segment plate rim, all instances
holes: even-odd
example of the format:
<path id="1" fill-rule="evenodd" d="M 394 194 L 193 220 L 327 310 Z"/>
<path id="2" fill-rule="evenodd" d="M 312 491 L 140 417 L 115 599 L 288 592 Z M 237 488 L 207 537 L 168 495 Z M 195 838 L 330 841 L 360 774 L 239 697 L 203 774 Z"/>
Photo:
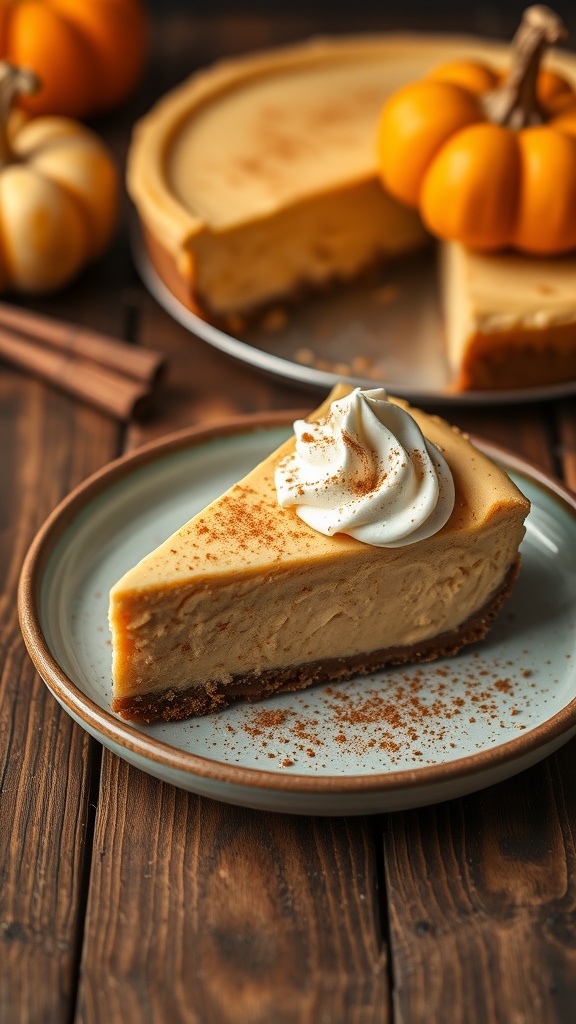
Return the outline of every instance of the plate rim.
<path id="1" fill-rule="evenodd" d="M 160 437 L 107 463 L 74 488 L 51 512 L 31 543 L 22 565 L 18 590 L 18 612 L 21 630 L 30 658 L 45 684 L 62 706 L 90 732 L 145 760 L 192 778 L 197 777 L 220 783 L 262 791 L 333 796 L 355 793 L 400 792 L 466 778 L 529 756 L 540 748 L 545 748 L 576 727 L 576 696 L 550 717 L 522 735 L 475 753 L 449 761 L 407 769 L 361 775 L 309 775 L 233 765 L 174 747 L 168 742 L 142 732 L 131 723 L 98 705 L 66 674 L 50 651 L 41 625 L 40 595 L 44 569 L 54 548 L 66 530 L 83 510 L 114 485 L 147 465 L 180 451 L 215 440 L 277 427 L 289 427 L 293 420 L 308 414 L 309 410 L 283 410 L 237 416 L 215 424 L 192 426 Z M 504 447 L 472 434 L 471 441 L 487 455 L 508 469 L 525 476 L 568 510 L 576 522 L 576 495 L 560 481 Z"/>

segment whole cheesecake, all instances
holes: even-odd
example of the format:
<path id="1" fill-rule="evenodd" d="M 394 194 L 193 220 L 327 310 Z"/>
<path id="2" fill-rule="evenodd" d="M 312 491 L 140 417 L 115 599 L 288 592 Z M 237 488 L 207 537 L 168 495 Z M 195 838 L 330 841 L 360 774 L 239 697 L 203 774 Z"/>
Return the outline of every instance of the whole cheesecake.
<path id="1" fill-rule="evenodd" d="M 447 423 L 396 400 L 339 387 L 311 418 L 299 424 L 299 440 L 291 439 L 123 576 L 110 592 L 110 620 L 113 642 L 113 710 L 134 721 L 168 720 L 217 711 L 237 699 L 260 700 L 273 693 L 366 673 L 387 665 L 429 660 L 456 653 L 462 646 L 482 638 L 512 585 L 520 564 L 518 552 L 529 504 L 506 474 Z M 297 452 L 311 445 L 314 432 L 326 430 L 345 401 L 360 406 L 343 431 L 316 440 L 315 452 L 329 456 L 323 484 L 312 484 L 311 509 L 300 508 L 300 497 L 318 472 L 311 462 L 298 476 Z M 384 446 L 375 464 L 363 441 L 374 427 L 373 406 L 383 410 L 387 427 L 375 424 Z M 343 533 L 341 475 L 348 476 L 353 528 Z M 336 485 L 336 502 L 330 513 L 323 507 L 323 494 Z M 399 417 L 408 433 L 401 443 L 398 431 L 389 428 Z M 334 470 L 334 444 L 343 450 L 342 469 Z M 442 465 L 438 492 L 426 490 L 434 485 L 434 465 Z M 370 518 L 383 500 L 387 509 L 382 521 Z"/>
<path id="2" fill-rule="evenodd" d="M 335 282 L 352 280 L 379 261 L 399 259 L 429 242 L 416 213 L 393 200 L 380 185 L 375 146 L 376 127 L 382 106 L 393 91 L 446 62 L 464 57 L 506 67 L 509 47 L 467 37 L 384 34 L 316 40 L 223 62 L 197 74 L 166 95 L 137 126 L 128 157 L 128 186 L 142 225 L 145 244 L 158 273 L 178 299 L 205 318 L 234 331 L 257 311 Z M 457 389 L 516 387 L 574 378 L 576 357 L 576 259 L 536 261 L 508 254 L 480 258 L 461 248 L 456 257 L 450 252 L 439 261 L 448 340 L 447 353 Z M 576 78 L 576 57 L 555 51 L 548 64 L 569 77 Z"/>

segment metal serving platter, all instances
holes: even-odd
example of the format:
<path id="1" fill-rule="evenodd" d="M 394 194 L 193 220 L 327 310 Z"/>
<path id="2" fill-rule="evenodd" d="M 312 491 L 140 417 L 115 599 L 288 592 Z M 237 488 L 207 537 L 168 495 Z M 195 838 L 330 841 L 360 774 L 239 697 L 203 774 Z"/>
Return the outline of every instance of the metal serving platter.
<path id="1" fill-rule="evenodd" d="M 133 251 L 136 267 L 150 293 L 175 320 L 208 344 L 262 372 L 323 392 L 342 381 L 361 387 L 383 386 L 392 394 L 426 405 L 461 406 L 499 405 L 562 398 L 576 393 L 576 380 L 531 388 L 460 392 L 455 390 L 445 356 L 442 315 L 433 253 L 418 255 L 386 267 L 368 281 L 331 290 L 292 307 L 272 309 L 259 325 L 234 336 L 203 320 L 174 296 L 161 279 L 150 260 L 139 235 L 134 234 Z"/>

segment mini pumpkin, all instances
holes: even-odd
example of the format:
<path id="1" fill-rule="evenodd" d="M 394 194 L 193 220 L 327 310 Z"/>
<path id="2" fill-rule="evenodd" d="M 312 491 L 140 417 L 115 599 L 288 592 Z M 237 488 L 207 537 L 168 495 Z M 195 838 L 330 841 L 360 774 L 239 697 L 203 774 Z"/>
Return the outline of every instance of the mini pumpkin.
<path id="1" fill-rule="evenodd" d="M 89 261 L 96 257 L 109 241 L 116 219 L 118 178 L 115 166 L 105 146 L 95 134 L 73 120 L 59 117 L 43 117 L 27 120 L 21 116 L 9 117 L 13 102 L 22 93 L 29 94 L 38 87 L 38 81 L 32 73 L 0 61 L 0 237 L 0 288 L 29 292 L 47 292 L 63 286 Z"/>
<path id="2" fill-rule="evenodd" d="M 399 90 L 384 106 L 378 128 L 378 150 L 382 181 L 389 192 L 408 205 L 418 209 L 428 229 L 439 238 L 459 241 L 470 247 L 487 251 L 510 247 L 532 254 L 553 255 L 576 248 L 576 93 L 561 75 L 539 69 L 544 48 L 564 37 L 564 28 L 559 18 L 545 6 L 527 8 L 515 39 L 510 70 L 505 77 L 486 65 L 470 61 L 456 62 L 435 70 L 429 77 Z"/>
<path id="3" fill-rule="evenodd" d="M 34 114 L 60 114 L 79 118 L 114 107 L 128 96 L 140 76 L 146 52 L 146 18 L 141 0 L 0 0 L 0 57 L 15 65 L 33 70 L 42 82 L 43 89 L 22 104 Z"/>

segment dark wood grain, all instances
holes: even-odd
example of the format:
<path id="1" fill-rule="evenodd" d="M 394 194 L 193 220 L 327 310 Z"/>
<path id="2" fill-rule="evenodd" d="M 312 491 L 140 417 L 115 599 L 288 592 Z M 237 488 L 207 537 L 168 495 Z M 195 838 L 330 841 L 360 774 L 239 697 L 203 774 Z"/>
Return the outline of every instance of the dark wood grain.
<path id="1" fill-rule="evenodd" d="M 30 541 L 48 513 L 72 487 L 109 457 L 116 448 L 115 429 L 99 416 L 7 369 L 0 377 L 0 466 L 2 518 L 0 525 L 0 577 L 3 581 L 0 605 L 0 997 L 0 1021 L 24 1023 L 66 1021 L 73 1007 L 79 940 L 83 929 L 84 873 L 89 851 L 89 810 L 92 770 L 99 756 L 85 734 L 59 708 L 35 672 L 23 646 L 18 628 L 16 592 L 21 564 Z"/>
<path id="2" fill-rule="evenodd" d="M 572 1019 L 576 998 L 576 950 L 574 916 L 576 898 L 574 832 L 576 810 L 573 765 L 576 746 L 572 743 L 558 760 L 552 757 L 546 764 L 477 795 L 420 812 L 398 815 L 390 819 L 384 837 L 391 929 L 391 954 L 397 1024 L 444 1021 L 454 1024 L 505 1024 L 516 1020 L 528 1024 L 565 1024 Z M 569 763 L 572 775 L 562 771 Z"/>
<path id="3" fill-rule="evenodd" d="M 560 404 L 557 413 L 557 434 L 554 454 L 557 461 L 559 474 L 569 488 L 576 494 L 576 398 Z"/>
<path id="4" fill-rule="evenodd" d="M 386 1024 L 390 1019 L 385 955 L 380 934 L 374 853 L 370 829 L 366 822 L 273 815 L 230 807 L 194 796 L 159 783 L 105 753 L 82 968 L 78 1020 L 84 1024 L 106 1021 L 174 1021 L 209 1024 L 290 1024 L 297 1021 L 306 1024 Z"/>

